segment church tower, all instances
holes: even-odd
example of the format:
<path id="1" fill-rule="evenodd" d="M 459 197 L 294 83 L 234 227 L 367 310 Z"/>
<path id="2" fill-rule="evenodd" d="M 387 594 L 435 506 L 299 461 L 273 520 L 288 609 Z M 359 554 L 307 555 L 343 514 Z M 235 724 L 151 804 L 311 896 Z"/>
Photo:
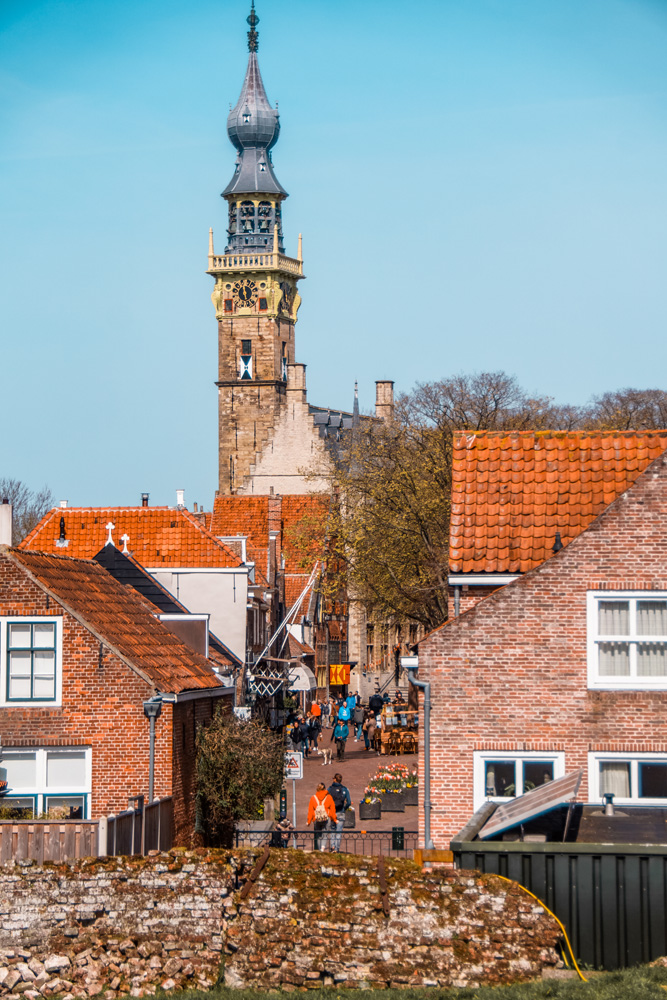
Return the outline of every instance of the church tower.
<path id="1" fill-rule="evenodd" d="M 227 118 L 227 133 L 237 153 L 234 175 L 222 194 L 228 205 L 227 241 L 222 255 L 215 254 L 212 229 L 209 234 L 208 272 L 216 280 L 212 298 L 218 323 L 219 364 L 217 385 L 219 396 L 219 491 L 223 496 L 241 492 L 258 453 L 271 437 L 286 397 L 288 369 L 295 361 L 294 329 L 300 302 L 296 284 L 303 276 L 300 236 L 296 258 L 285 255 L 282 228 L 282 204 L 288 195 L 275 176 L 270 153 L 279 137 L 279 114 L 269 103 L 258 65 L 258 19 L 253 2 L 248 20 L 249 59 L 240 97 Z"/>

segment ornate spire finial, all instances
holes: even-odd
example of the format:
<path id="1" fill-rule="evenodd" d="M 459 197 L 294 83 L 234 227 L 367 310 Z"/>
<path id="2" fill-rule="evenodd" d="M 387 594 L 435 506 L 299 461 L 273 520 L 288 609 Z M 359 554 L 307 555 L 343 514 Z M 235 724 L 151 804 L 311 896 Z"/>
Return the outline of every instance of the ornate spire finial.
<path id="1" fill-rule="evenodd" d="M 250 30 L 248 33 L 248 47 L 250 52 L 257 52 L 258 46 L 258 33 L 256 30 L 256 26 L 259 22 L 259 18 L 256 14 L 254 4 L 254 0 L 251 0 L 251 12 L 247 19 L 247 22 L 250 26 Z"/>

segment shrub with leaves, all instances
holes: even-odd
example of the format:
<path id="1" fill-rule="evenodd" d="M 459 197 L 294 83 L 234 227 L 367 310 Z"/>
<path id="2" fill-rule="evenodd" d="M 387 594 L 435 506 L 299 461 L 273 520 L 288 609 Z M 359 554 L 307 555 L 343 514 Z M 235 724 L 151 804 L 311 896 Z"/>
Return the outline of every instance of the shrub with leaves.
<path id="1" fill-rule="evenodd" d="M 255 721 L 245 722 L 219 711 L 209 726 L 199 730 L 197 737 L 197 804 L 199 816 L 208 845 L 231 847 L 235 825 L 240 819 L 256 819 L 261 812 L 264 800 L 277 794 L 283 783 L 285 752 L 282 737 Z"/>

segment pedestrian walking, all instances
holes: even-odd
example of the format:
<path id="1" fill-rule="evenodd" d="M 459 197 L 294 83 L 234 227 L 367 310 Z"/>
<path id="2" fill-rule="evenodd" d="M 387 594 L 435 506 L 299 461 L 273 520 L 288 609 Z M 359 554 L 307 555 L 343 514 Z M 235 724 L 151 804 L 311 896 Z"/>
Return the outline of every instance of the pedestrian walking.
<path id="1" fill-rule="evenodd" d="M 380 713 L 383 707 L 383 699 L 381 694 L 377 690 L 369 700 L 369 707 L 373 712 L 376 715 Z"/>
<path id="2" fill-rule="evenodd" d="M 299 739 L 305 759 L 309 756 L 309 749 L 310 729 L 303 716 L 300 716 L 298 725 Z"/>
<path id="3" fill-rule="evenodd" d="M 361 703 L 360 703 L 355 706 L 353 713 L 353 719 L 355 730 L 355 734 L 354 741 L 356 742 L 362 740 L 362 730 L 365 713 Z"/>
<path id="4" fill-rule="evenodd" d="M 318 747 L 318 741 L 321 730 L 321 720 L 320 715 L 313 715 L 308 722 L 310 750 L 313 751 L 317 751 Z"/>
<path id="5" fill-rule="evenodd" d="M 343 761 L 345 756 L 345 747 L 347 739 L 349 735 L 349 728 L 346 721 L 343 719 L 339 719 L 336 723 L 330 739 L 335 741 L 337 749 L 337 759 Z"/>
<path id="6" fill-rule="evenodd" d="M 335 831 L 330 837 L 331 843 L 331 851 L 339 851 L 341 842 L 342 833 L 344 826 L 346 810 L 351 807 L 351 797 L 348 788 L 342 783 L 343 779 L 341 773 L 335 773 L 333 782 L 329 787 L 328 791 L 334 803 L 337 818 L 334 825 Z"/>
<path id="7" fill-rule="evenodd" d="M 374 739 L 377 727 L 376 716 L 370 709 L 364 724 L 365 750 L 370 751 L 374 749 Z"/>
<path id="8" fill-rule="evenodd" d="M 324 783 L 320 782 L 317 786 L 316 791 L 310 799 L 307 818 L 307 826 L 314 822 L 314 850 L 326 850 L 328 838 L 325 831 L 336 829 L 337 814 L 334 802 Z"/>
<path id="9" fill-rule="evenodd" d="M 344 699 L 340 699 L 337 710 L 337 719 L 347 721 L 351 718 L 351 713 L 349 707 Z"/>

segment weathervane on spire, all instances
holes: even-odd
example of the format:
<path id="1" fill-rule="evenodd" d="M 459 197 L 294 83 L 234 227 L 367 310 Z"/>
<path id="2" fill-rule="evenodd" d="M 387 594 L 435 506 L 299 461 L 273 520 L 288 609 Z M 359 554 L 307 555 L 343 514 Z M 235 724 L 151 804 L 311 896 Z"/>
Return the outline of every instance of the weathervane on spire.
<path id="1" fill-rule="evenodd" d="M 250 52 L 257 52 L 258 46 L 258 33 L 256 30 L 256 26 L 260 20 L 255 11 L 254 0 L 251 0 L 251 12 L 247 19 L 247 22 L 250 26 L 250 30 L 248 33 L 248 47 Z"/>

